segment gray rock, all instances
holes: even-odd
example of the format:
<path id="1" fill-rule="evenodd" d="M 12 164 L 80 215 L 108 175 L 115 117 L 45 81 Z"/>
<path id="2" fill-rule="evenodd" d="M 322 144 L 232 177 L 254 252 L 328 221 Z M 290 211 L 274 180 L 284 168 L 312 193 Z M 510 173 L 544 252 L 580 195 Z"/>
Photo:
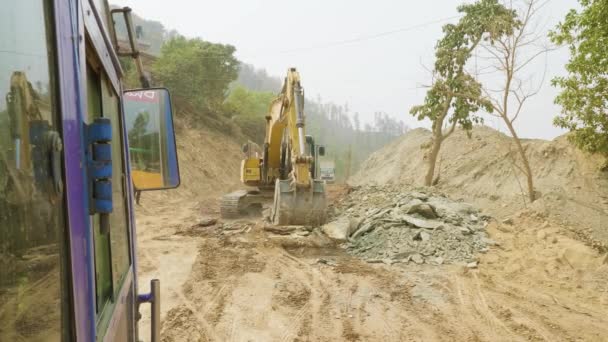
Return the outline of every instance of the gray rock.
<path id="1" fill-rule="evenodd" d="M 395 260 L 388 258 L 384 258 L 386 259 L 382 259 L 382 262 L 387 265 L 393 265 L 391 264 L 395 263 Z"/>
<path id="2" fill-rule="evenodd" d="M 347 217 L 341 217 L 336 220 L 326 224 L 321 227 L 322 232 L 330 238 L 337 241 L 342 241 L 340 242 L 346 241 L 351 234 L 351 227 L 352 227 L 350 219 Z"/>
<path id="3" fill-rule="evenodd" d="M 419 192 L 413 192 L 409 194 L 411 195 L 411 196 L 420 200 L 425 201 L 430 197 L 427 194 Z"/>
<path id="4" fill-rule="evenodd" d="M 415 227 L 427 229 L 432 229 L 432 230 L 436 229 L 442 225 L 442 223 L 437 221 L 433 221 L 429 220 L 416 218 L 408 215 L 403 215 L 399 217 L 402 221 L 403 221 Z"/>
<path id="5" fill-rule="evenodd" d="M 503 220 L 502 223 L 506 225 L 513 225 L 514 223 L 513 219 L 511 218 L 507 218 Z"/>
<path id="6" fill-rule="evenodd" d="M 414 254 L 410 256 L 410 260 L 417 264 L 421 264 L 424 263 L 424 258 L 419 254 Z"/>
<path id="7" fill-rule="evenodd" d="M 425 218 L 430 219 L 436 219 L 437 215 L 434 209 L 430 204 L 424 203 L 421 202 L 410 206 L 406 213 L 409 214 L 417 214 Z"/>
<path id="8" fill-rule="evenodd" d="M 346 217 L 357 217 L 361 220 L 351 220 L 352 231 L 346 251 L 367 261 L 388 263 L 387 257 L 393 262 L 430 264 L 435 265 L 459 262 L 467 263 L 475 260 L 475 255 L 488 245 L 481 240 L 486 236 L 482 227 L 487 220 L 480 212 L 466 203 L 455 201 L 430 189 L 416 192 L 409 191 L 405 185 L 387 185 L 385 186 L 366 186 L 355 189 L 342 201 L 335 206 L 336 213 Z M 364 196 L 368 196 L 368 202 L 360 201 Z M 430 217 L 431 211 L 436 215 L 431 219 L 426 216 Z"/>
<path id="9" fill-rule="evenodd" d="M 430 234 L 426 233 L 428 232 L 421 231 L 417 233 L 416 234 L 413 238 L 413 240 L 420 241 L 428 241 L 430 238 Z"/>
<path id="10" fill-rule="evenodd" d="M 500 243 L 492 239 L 485 237 L 481 239 L 481 242 L 485 244 L 485 245 L 492 246 L 500 246 Z"/>
<path id="11" fill-rule="evenodd" d="M 301 226 L 283 226 L 265 225 L 263 228 L 264 230 L 275 234 L 282 235 L 289 235 L 297 231 L 300 227 Z M 230 227 L 231 226 L 224 225 L 223 228 L 225 230 L 229 230 L 230 228 L 235 229 L 234 226 Z"/>
<path id="12" fill-rule="evenodd" d="M 468 235 L 472 234 L 472 231 L 467 227 L 463 227 L 459 228 L 459 231 L 464 235 Z"/>
<path id="13" fill-rule="evenodd" d="M 350 232 L 349 235 L 352 235 L 359 227 L 363 221 L 364 220 L 358 217 L 349 217 L 350 226 L 349 229 Z"/>
<path id="14" fill-rule="evenodd" d="M 202 218 L 197 224 L 198 227 L 206 227 L 214 225 L 219 221 L 215 218 Z"/>
<path id="15" fill-rule="evenodd" d="M 471 262 L 466 265 L 467 268 L 472 269 L 476 269 L 478 266 L 478 262 L 476 261 L 472 262 Z"/>
<path id="16" fill-rule="evenodd" d="M 373 226 L 371 222 L 368 222 L 361 224 L 358 230 L 352 234 L 352 239 L 356 239 L 360 237 L 366 233 L 374 229 L 374 224 Z"/>

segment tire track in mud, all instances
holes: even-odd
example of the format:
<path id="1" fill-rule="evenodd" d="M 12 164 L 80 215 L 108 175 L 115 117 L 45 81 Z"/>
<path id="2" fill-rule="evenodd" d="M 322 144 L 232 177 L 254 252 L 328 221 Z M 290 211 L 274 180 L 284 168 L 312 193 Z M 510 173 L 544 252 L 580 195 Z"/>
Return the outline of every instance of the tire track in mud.
<path id="1" fill-rule="evenodd" d="M 282 335 L 281 341 L 288 341 L 292 338 L 303 337 L 309 337 L 311 333 L 311 329 L 317 321 L 315 312 L 317 312 L 318 288 L 315 281 L 314 271 L 310 265 L 292 256 L 288 253 L 283 251 L 279 251 L 276 261 L 286 269 L 282 269 L 278 272 L 284 272 L 294 278 L 299 282 L 300 286 L 304 286 L 309 292 L 308 298 L 306 302 L 295 314 L 293 320 Z M 302 275 L 302 268 L 305 268 L 308 272 Z M 292 265 L 297 264 L 299 267 Z"/>
<path id="2" fill-rule="evenodd" d="M 172 289 L 171 291 L 177 295 L 181 302 L 180 306 L 181 305 L 185 306 L 190 312 L 197 322 L 205 331 L 205 335 L 210 335 L 214 340 L 218 340 L 214 330 L 210 324 L 206 320 L 203 315 L 197 314 L 198 310 L 193 302 L 187 298 L 181 289 Z M 149 260 L 153 260 L 149 252 L 144 249 L 140 249 L 140 253 L 142 253 L 143 257 Z"/>
<path id="3" fill-rule="evenodd" d="M 310 302 L 308 302 L 300 309 L 299 309 L 293 318 L 293 320 L 284 332 L 280 340 L 284 342 L 290 341 L 290 337 L 297 337 L 301 327 L 301 323 L 302 323 L 306 314 L 309 314 L 308 310 L 310 306 Z"/>
<path id="4" fill-rule="evenodd" d="M 603 330 L 600 306 L 577 301 L 585 292 L 566 296 L 558 302 L 551 298 L 567 292 L 543 292 L 544 278 L 536 276 L 537 283 L 526 284 L 529 274 L 523 273 L 516 278 L 502 267 L 493 267 L 482 263 L 479 269 L 471 271 L 459 266 L 373 265 L 335 251 L 298 245 L 300 252 L 284 248 L 282 243 L 253 231 L 226 240 L 203 243 L 199 249 L 201 259 L 195 263 L 189 285 L 182 294 L 184 306 L 199 317 L 193 316 L 205 337 L 213 341 L 239 341 L 243 340 L 280 341 L 445 341 L 457 340 L 476 341 L 530 340 L 558 341 L 572 339 L 577 325 L 597 329 L 597 334 L 583 334 L 586 338 L 600 336 Z M 576 290 L 573 284 L 565 289 Z M 174 339 L 181 342 L 189 339 Z"/>

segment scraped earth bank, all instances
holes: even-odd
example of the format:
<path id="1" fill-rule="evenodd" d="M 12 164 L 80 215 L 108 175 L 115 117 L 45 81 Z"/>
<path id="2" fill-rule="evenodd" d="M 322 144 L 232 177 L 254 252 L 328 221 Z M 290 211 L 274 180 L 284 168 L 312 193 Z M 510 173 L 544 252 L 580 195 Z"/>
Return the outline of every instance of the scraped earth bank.
<path id="1" fill-rule="evenodd" d="M 589 243 L 605 250 L 608 242 L 608 173 L 599 171 L 604 161 L 602 157 L 581 152 L 569 143 L 565 135 L 552 141 L 538 140 L 522 140 L 533 171 L 538 200 L 530 205 L 525 195 L 526 179 L 514 163 L 519 160 L 511 138 L 486 126 L 475 126 L 470 139 L 463 130 L 458 130 L 443 143 L 437 166 L 441 170 L 437 188 L 456 199 L 461 198 L 482 208 L 497 217 L 504 218 L 523 209 L 530 209 L 544 213 L 553 220 L 571 228 Z M 427 166 L 426 155 L 429 151 L 430 131 L 423 129 L 415 129 L 371 155 L 355 176 L 348 181 L 353 185 L 382 184 L 422 185 Z"/>

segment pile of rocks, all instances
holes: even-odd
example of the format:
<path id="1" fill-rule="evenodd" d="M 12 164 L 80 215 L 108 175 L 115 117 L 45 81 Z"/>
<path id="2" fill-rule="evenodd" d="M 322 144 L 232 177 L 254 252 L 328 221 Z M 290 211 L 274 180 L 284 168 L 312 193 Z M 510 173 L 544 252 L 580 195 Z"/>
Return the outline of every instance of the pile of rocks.
<path id="1" fill-rule="evenodd" d="M 482 214 L 471 205 L 451 200 L 439 193 L 426 189 L 407 189 L 402 186 L 367 186 L 355 188 L 344 198 L 336 204 L 334 209 L 337 214 L 333 221 L 321 228 L 329 237 L 346 242 L 345 247 L 350 254 L 356 255 L 370 262 L 401 263 L 412 262 L 418 264 L 438 264 L 459 262 L 472 263 L 477 253 L 486 251 L 487 247 L 496 243 L 488 238 L 485 232 L 486 223 L 490 218 Z"/>

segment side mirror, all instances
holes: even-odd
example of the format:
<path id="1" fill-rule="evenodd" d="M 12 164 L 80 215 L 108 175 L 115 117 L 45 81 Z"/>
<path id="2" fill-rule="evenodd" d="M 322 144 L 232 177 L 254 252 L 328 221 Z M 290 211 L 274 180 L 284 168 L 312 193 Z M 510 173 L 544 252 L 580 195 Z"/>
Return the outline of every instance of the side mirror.
<path id="1" fill-rule="evenodd" d="M 249 151 L 249 143 L 246 143 L 241 146 L 241 151 L 245 154 L 247 154 Z"/>
<path id="2" fill-rule="evenodd" d="M 324 156 L 325 154 L 325 146 L 319 146 L 318 148 L 318 152 L 319 156 Z"/>
<path id="3" fill-rule="evenodd" d="M 156 190 L 176 188 L 180 183 L 180 178 L 175 139 L 171 101 L 169 91 L 164 88 L 127 90 L 123 94 L 124 112 L 128 138 L 132 181 L 137 191 Z"/>

